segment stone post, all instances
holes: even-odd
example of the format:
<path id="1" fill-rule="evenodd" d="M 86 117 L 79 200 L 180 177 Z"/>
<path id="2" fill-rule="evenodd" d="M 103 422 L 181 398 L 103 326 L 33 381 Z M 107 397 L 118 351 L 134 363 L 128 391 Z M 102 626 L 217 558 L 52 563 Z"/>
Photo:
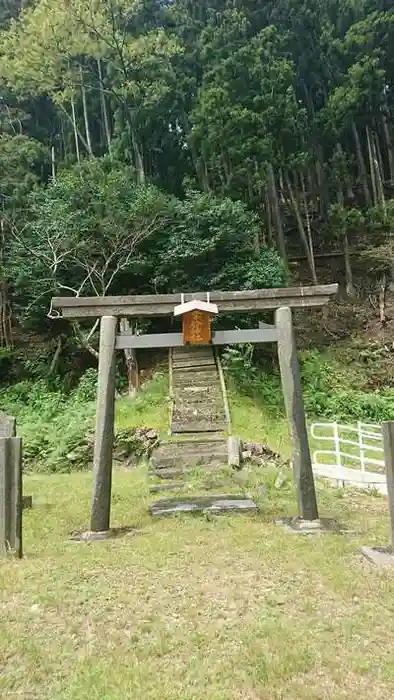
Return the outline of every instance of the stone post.
<path id="1" fill-rule="evenodd" d="M 292 322 L 292 313 L 290 307 L 282 307 L 277 309 L 275 317 L 278 336 L 278 353 L 282 385 L 292 444 L 292 453 L 293 471 L 296 488 L 299 517 L 306 520 L 318 520 L 318 512 L 315 488 L 302 395 L 298 358 Z"/>
<path id="2" fill-rule="evenodd" d="M 12 553 L 21 559 L 22 555 L 22 437 L 0 437 L 0 557 Z"/>
<path id="3" fill-rule="evenodd" d="M 96 532 L 108 531 L 110 526 L 111 488 L 112 482 L 112 461 L 114 430 L 115 376 L 116 369 L 115 356 L 115 347 L 117 318 L 110 316 L 105 316 L 101 318 L 97 399 L 96 410 L 96 424 L 93 467 L 93 491 L 91 521 L 91 531 Z"/>
<path id="4" fill-rule="evenodd" d="M 382 426 L 384 445 L 384 453 L 386 469 L 387 483 L 388 504 L 390 520 L 390 527 L 391 545 L 394 549 L 394 421 L 384 421 Z"/>

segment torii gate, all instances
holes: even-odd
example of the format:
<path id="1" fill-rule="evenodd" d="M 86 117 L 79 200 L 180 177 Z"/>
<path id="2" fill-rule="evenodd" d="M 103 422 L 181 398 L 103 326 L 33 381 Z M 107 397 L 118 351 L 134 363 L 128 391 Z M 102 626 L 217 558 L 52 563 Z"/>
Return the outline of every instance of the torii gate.
<path id="1" fill-rule="evenodd" d="M 185 345 L 185 333 L 168 333 L 136 335 L 129 331 L 117 332 L 117 318 L 122 317 L 146 317 L 173 316 L 175 307 L 187 306 L 187 311 L 197 311 L 210 313 L 239 313 L 275 310 L 275 325 L 259 323 L 259 328 L 242 330 L 217 330 L 203 341 L 214 345 L 277 342 L 282 386 L 292 445 L 292 463 L 297 496 L 298 514 L 301 520 L 312 521 L 318 519 L 318 510 L 301 388 L 300 374 L 292 321 L 292 308 L 314 308 L 324 306 L 337 294 L 338 284 L 316 286 L 220 292 L 201 293 L 94 297 L 53 297 L 51 308 L 62 318 L 101 318 L 95 440 L 93 466 L 93 487 L 91 521 L 90 526 L 93 533 L 109 532 L 110 520 L 114 424 L 115 386 L 115 349 L 171 348 Z M 198 301 L 203 303 L 189 305 L 191 301 Z"/>

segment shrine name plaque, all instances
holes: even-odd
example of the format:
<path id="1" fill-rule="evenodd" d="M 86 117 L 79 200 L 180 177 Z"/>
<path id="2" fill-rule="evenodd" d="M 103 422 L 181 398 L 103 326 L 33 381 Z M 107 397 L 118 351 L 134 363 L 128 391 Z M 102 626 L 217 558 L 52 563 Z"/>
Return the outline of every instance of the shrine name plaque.
<path id="1" fill-rule="evenodd" d="M 209 344 L 211 341 L 211 316 L 209 313 L 199 310 L 195 310 L 185 313 L 182 317 L 183 340 L 184 344 Z"/>

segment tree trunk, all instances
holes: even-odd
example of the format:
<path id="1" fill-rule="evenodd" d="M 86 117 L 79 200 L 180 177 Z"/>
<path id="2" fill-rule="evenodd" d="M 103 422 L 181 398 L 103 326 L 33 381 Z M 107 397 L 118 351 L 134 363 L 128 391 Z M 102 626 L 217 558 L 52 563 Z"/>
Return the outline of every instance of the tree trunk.
<path id="1" fill-rule="evenodd" d="M 80 343 L 82 347 L 83 347 L 94 357 L 98 360 L 99 358 L 99 353 L 91 344 L 81 329 L 78 322 L 74 321 L 72 325 L 76 338 Z"/>
<path id="2" fill-rule="evenodd" d="M 266 198 L 266 205 L 267 227 L 267 232 L 269 246 L 273 244 L 273 239 L 272 216 L 272 212 L 270 202 L 269 191 L 267 186 L 265 200 Z"/>
<path id="3" fill-rule="evenodd" d="M 394 160 L 392 140 L 391 127 L 388 122 L 385 114 L 383 113 L 382 117 L 385 139 L 388 159 L 390 176 L 390 180 L 393 184 L 394 180 Z"/>
<path id="4" fill-rule="evenodd" d="M 71 118 L 64 106 L 59 102 L 59 106 L 62 111 L 73 126 L 74 135 L 76 142 L 76 150 L 77 158 L 79 161 L 79 147 L 78 138 L 88 151 L 88 145 L 86 140 L 83 135 L 80 131 L 77 124 L 76 118 L 75 107 L 75 103 L 72 95 L 71 100 L 71 105 L 72 115 Z"/>
<path id="5" fill-rule="evenodd" d="M 365 202 L 368 207 L 371 206 L 371 197 L 369 188 L 368 183 L 367 171 L 364 158 L 362 151 L 360 137 L 356 125 L 354 121 L 352 121 L 352 130 L 355 143 L 357 157 L 359 176 L 363 189 L 364 194 Z"/>
<path id="6" fill-rule="evenodd" d="M 387 320 L 386 315 L 386 289 L 387 285 L 386 280 L 386 275 L 384 274 L 382 278 L 380 286 L 379 299 L 379 309 L 380 321 L 383 326 L 386 325 Z"/>
<path id="7" fill-rule="evenodd" d="M 56 180 L 56 170 L 55 153 L 55 149 L 53 145 L 51 148 L 51 164 L 52 180 L 55 184 Z"/>
<path id="8" fill-rule="evenodd" d="M 385 220 L 387 216 L 387 211 L 382 176 L 379 166 L 377 151 L 374 138 L 371 139 L 371 145 L 375 175 L 376 188 L 378 197 L 380 203 L 384 214 Z"/>
<path id="9" fill-rule="evenodd" d="M 51 363 L 49 370 L 49 375 L 53 375 L 56 373 L 60 358 L 62 350 L 62 336 L 60 335 L 57 340 L 57 342 L 55 352 L 53 357 Z"/>
<path id="10" fill-rule="evenodd" d="M 66 160 L 67 158 L 67 146 L 65 132 L 64 125 L 64 121 L 61 116 L 60 118 L 61 128 L 61 135 L 63 147 L 63 159 Z"/>
<path id="11" fill-rule="evenodd" d="M 9 349 L 12 345 L 11 310 L 8 295 L 8 286 L 4 268 L 5 240 L 5 225 L 4 218 L 1 216 L 0 223 L 0 294 L 0 345 Z"/>
<path id="12" fill-rule="evenodd" d="M 82 100 L 84 119 L 86 141 L 88 148 L 89 157 L 93 158 L 93 153 L 91 141 L 90 129 L 88 112 L 86 94 L 86 89 L 84 84 L 83 71 L 82 64 L 80 67 L 81 90 L 82 92 Z"/>
<path id="13" fill-rule="evenodd" d="M 384 182 L 385 178 L 385 171 L 380 144 L 379 136 L 377 132 L 376 131 L 374 138 L 374 149 L 379 167 L 380 175 L 382 181 Z"/>
<path id="14" fill-rule="evenodd" d="M 312 217 L 314 213 L 317 214 L 319 210 L 318 203 L 318 193 L 316 179 L 316 172 L 312 167 L 308 167 L 307 171 L 309 187 L 312 203 L 311 201 Z"/>
<path id="15" fill-rule="evenodd" d="M 207 193 L 210 191 L 209 180 L 206 175 L 206 170 L 203 166 L 202 161 L 202 157 L 199 157 L 197 151 L 195 141 L 191 134 L 191 128 L 187 114 L 183 111 L 182 120 L 186 140 L 189 147 L 197 179 L 199 184 L 203 191 Z"/>
<path id="16" fill-rule="evenodd" d="M 316 174 L 319 192 L 320 216 L 325 219 L 328 215 L 329 203 L 329 199 L 326 179 L 324 169 L 324 161 L 323 150 L 320 144 L 317 148 L 316 170 Z"/>
<path id="17" fill-rule="evenodd" d="M 136 172 L 136 180 L 138 185 L 144 185 L 146 180 L 145 173 L 144 164 L 139 142 L 138 137 L 135 130 L 133 125 L 131 123 L 131 132 L 132 142 L 134 154 L 134 161 Z"/>
<path id="18" fill-rule="evenodd" d="M 343 239 L 344 259 L 345 265 L 346 287 L 346 292 L 347 296 L 351 298 L 355 296 L 356 292 L 353 282 L 353 276 L 350 259 L 350 252 L 347 232 L 345 232 Z"/>
<path id="19" fill-rule="evenodd" d="M 261 250 L 260 241 L 259 231 L 256 227 L 256 229 L 253 236 L 253 249 L 256 256 L 257 258 L 260 254 Z"/>
<path id="20" fill-rule="evenodd" d="M 136 353 L 134 349 L 128 348 L 130 349 L 124 349 L 124 353 L 127 370 L 128 384 L 128 395 L 131 397 L 137 393 L 139 389 L 139 371 Z M 130 321 L 126 318 L 120 318 L 120 331 L 122 332 L 130 330 Z"/>
<path id="21" fill-rule="evenodd" d="M 269 163 L 267 170 L 269 199 L 271 208 L 275 222 L 278 245 L 280 253 L 287 275 L 289 275 L 289 269 L 285 238 L 283 230 L 282 222 L 278 199 L 274 173 L 272 165 Z"/>
<path id="22" fill-rule="evenodd" d="M 284 193 L 285 191 L 285 189 L 283 179 L 283 174 L 281 169 L 279 169 L 279 173 L 278 178 L 279 178 L 280 196 L 280 200 L 283 206 L 286 202 Z"/>
<path id="23" fill-rule="evenodd" d="M 75 105 L 74 98 L 72 95 L 71 100 L 72 120 L 74 135 L 75 145 L 76 149 L 76 153 L 78 164 L 80 161 L 80 157 L 79 142 L 77 124 L 76 120 Z"/>
<path id="24" fill-rule="evenodd" d="M 378 206 L 378 197 L 376 179 L 376 174 L 373 155 L 372 146 L 372 140 L 370 131 L 369 126 L 366 126 L 366 134 L 368 150 L 369 161 L 371 180 L 373 196 L 373 202 L 374 206 Z"/>
<path id="25" fill-rule="evenodd" d="M 307 227 L 307 236 L 309 248 L 311 256 L 311 262 L 312 266 L 311 271 L 314 284 L 318 284 L 317 280 L 316 269 L 314 254 L 312 234 L 308 207 L 304 176 L 301 172 L 300 177 L 303 196 L 305 215 Z"/>
<path id="26" fill-rule="evenodd" d="M 105 98 L 103 80 L 102 74 L 101 61 L 98 57 L 97 61 L 99 81 L 100 91 L 100 97 L 101 109 L 107 146 L 110 157 L 112 153 L 111 144 L 111 135 L 108 116 L 107 107 Z"/>
<path id="27" fill-rule="evenodd" d="M 293 209 L 296 219 L 298 228 L 300 235 L 301 241 L 304 247 L 307 256 L 308 262 L 309 267 L 311 272 L 313 283 L 317 284 L 316 274 L 315 267 L 315 263 L 313 253 L 310 248 L 306 232 L 303 223 L 302 218 L 297 199 L 294 194 L 288 175 L 286 173 L 286 183 L 291 201 Z"/>

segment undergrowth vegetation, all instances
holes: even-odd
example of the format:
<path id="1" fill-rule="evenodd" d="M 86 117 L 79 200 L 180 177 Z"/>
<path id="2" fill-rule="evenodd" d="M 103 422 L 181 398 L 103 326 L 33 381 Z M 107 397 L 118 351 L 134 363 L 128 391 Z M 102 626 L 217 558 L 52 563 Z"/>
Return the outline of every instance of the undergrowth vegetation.
<path id="1" fill-rule="evenodd" d="M 342 351 L 328 349 L 323 353 L 316 350 L 308 350 L 300 353 L 300 361 L 302 377 L 304 405 L 309 418 L 349 421 L 359 420 L 377 422 L 394 418 L 394 374 L 390 374 L 389 364 L 393 359 L 385 357 L 385 351 L 374 346 L 362 347 L 355 343 Z M 255 360 L 253 346 L 246 345 L 241 347 L 226 349 L 223 357 L 228 377 L 236 386 L 238 390 L 252 397 L 264 406 L 265 410 L 273 416 L 283 415 L 283 401 L 278 368 L 259 363 Z"/>
<path id="2" fill-rule="evenodd" d="M 97 381 L 97 371 L 89 368 L 81 378 L 76 388 L 68 392 L 61 388 L 53 389 L 43 379 L 34 382 L 22 381 L 11 386 L 1 392 L 1 409 L 17 419 L 18 434 L 24 437 L 24 471 L 58 472 L 59 473 L 91 468 L 92 459 L 96 385 Z M 116 430 L 122 431 L 144 425 L 161 431 L 166 428 L 168 407 L 167 400 L 168 382 L 163 373 L 156 373 L 135 398 L 122 397 L 117 403 Z"/>
<path id="3" fill-rule="evenodd" d="M 95 369 L 90 368 L 84 373 L 76 386 L 71 390 L 66 390 L 67 383 L 50 385 L 44 379 L 22 380 L 1 390 L 0 409 L 17 418 L 18 432 L 24 439 L 24 462 L 26 471 L 65 472 L 91 468 L 97 374 Z M 376 422 L 394 418 L 394 374 L 390 366 L 394 360 L 380 347 L 355 343 L 342 347 L 329 348 L 324 351 L 308 350 L 300 353 L 305 409 L 309 419 Z M 271 358 L 262 360 L 252 346 L 245 345 L 226 349 L 223 356 L 227 379 L 234 429 L 243 439 L 264 441 L 284 454 L 286 450 L 287 436 L 282 393 L 278 368 Z M 139 426 L 152 428 L 164 437 L 168 426 L 168 377 L 162 367 L 157 367 L 157 371 L 149 381 L 145 382 L 136 397 L 121 396 L 116 403 L 116 431 L 131 430 Z M 119 377 L 118 387 L 121 391 L 124 383 Z"/>
<path id="4" fill-rule="evenodd" d="M 67 459 L 67 455 L 71 454 L 78 442 L 85 437 L 93 422 L 95 389 L 97 378 L 97 372 L 89 368 L 82 377 L 77 387 L 67 394 L 61 389 L 51 389 L 45 380 L 19 382 L 2 391 L 1 404 L 3 410 L 17 418 L 18 433 L 24 437 L 24 463 L 25 469 L 56 472 L 69 471 L 73 468 L 73 461 Z M 75 467 L 80 469 L 87 465 L 79 462 Z"/>

